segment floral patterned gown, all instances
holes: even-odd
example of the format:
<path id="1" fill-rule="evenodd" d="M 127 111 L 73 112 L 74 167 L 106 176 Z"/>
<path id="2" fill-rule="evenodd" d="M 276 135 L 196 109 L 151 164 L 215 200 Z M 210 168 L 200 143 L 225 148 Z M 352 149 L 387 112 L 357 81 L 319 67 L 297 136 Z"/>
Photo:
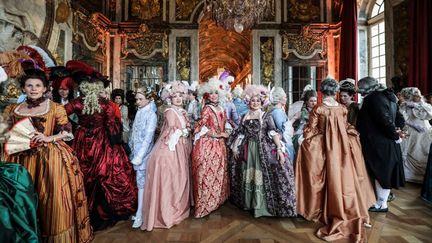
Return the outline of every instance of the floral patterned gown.
<path id="1" fill-rule="evenodd" d="M 58 141 L 39 146 L 33 149 L 10 155 L 5 155 L 3 160 L 20 164 L 24 166 L 30 174 L 34 183 L 38 197 L 38 217 L 40 222 L 42 242 L 48 242 L 71 243 L 78 242 L 82 243 L 91 241 L 93 237 L 92 227 L 91 229 L 83 178 L 77 158 L 72 150 L 63 140 Z M 62 105 L 48 101 L 47 110 L 43 113 L 34 115 L 24 114 L 19 111 L 20 104 L 14 104 L 7 107 L 4 113 L 9 115 L 13 123 L 27 117 L 31 117 L 33 123 L 38 131 L 43 132 L 47 137 L 62 131 L 71 132 L 71 126 L 68 120 L 66 112 Z"/>
<path id="2" fill-rule="evenodd" d="M 193 191 L 195 206 L 194 216 L 198 218 L 206 216 L 223 204 L 228 197 L 229 193 L 229 182 L 228 169 L 227 152 L 224 138 L 214 138 L 210 135 L 223 133 L 226 121 L 226 113 L 221 106 L 218 111 L 213 105 L 207 105 L 202 109 L 201 118 L 195 125 L 195 143 L 192 154 L 192 173 Z"/>
<path id="3" fill-rule="evenodd" d="M 228 144 L 234 151 L 238 151 L 239 155 L 238 160 L 232 156 L 229 163 L 230 181 L 230 200 L 241 209 L 252 210 L 255 217 L 266 216 L 291 217 L 297 216 L 294 177 L 294 172 L 292 164 L 288 163 L 288 158 L 283 165 L 276 159 L 277 154 L 276 146 L 272 140 L 272 136 L 278 135 L 282 137 L 279 130 L 277 129 L 270 113 L 261 112 L 260 119 L 248 119 L 250 111 L 245 115 L 237 130 L 232 133 L 229 139 Z"/>

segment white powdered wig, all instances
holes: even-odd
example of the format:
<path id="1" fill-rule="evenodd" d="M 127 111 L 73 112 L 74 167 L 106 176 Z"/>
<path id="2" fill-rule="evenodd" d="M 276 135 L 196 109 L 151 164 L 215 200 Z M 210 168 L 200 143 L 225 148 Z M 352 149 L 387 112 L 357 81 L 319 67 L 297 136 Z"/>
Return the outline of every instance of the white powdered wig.
<path id="1" fill-rule="evenodd" d="M 99 102 L 99 96 L 101 92 L 105 91 L 105 89 L 102 81 L 91 82 L 87 81 L 83 81 L 79 86 L 80 89 L 84 95 L 83 105 L 84 104 L 83 114 L 88 114 L 90 115 L 101 111 L 101 108 Z"/>
<path id="2" fill-rule="evenodd" d="M 219 101 L 223 102 L 226 98 L 226 93 L 227 93 L 226 89 L 225 84 L 218 79 L 216 78 L 211 78 L 205 83 L 201 85 L 200 86 L 198 89 L 198 96 L 201 97 L 205 97 L 205 94 L 208 94 L 216 92 L 219 94 Z"/>
<path id="3" fill-rule="evenodd" d="M 286 94 L 282 87 L 275 87 L 271 90 L 270 95 L 270 102 L 275 105 L 276 104 L 278 104 L 284 97 L 286 100 Z"/>
<path id="4" fill-rule="evenodd" d="M 243 93 L 243 90 L 241 86 L 238 85 L 233 89 L 232 94 L 234 98 L 241 98 Z"/>
<path id="5" fill-rule="evenodd" d="M 169 103 L 171 102 L 171 96 L 175 94 L 175 93 L 179 93 L 184 97 L 182 98 L 186 98 L 187 92 L 187 86 L 183 83 L 180 81 L 171 81 L 167 84 L 166 84 L 161 93 L 161 99 L 166 102 Z"/>
<path id="6" fill-rule="evenodd" d="M 257 96 L 260 98 L 261 102 L 264 107 L 268 105 L 269 103 L 269 91 L 266 86 L 260 85 L 247 85 L 243 93 L 243 98 L 246 103 L 249 103 L 251 98 L 255 96 Z"/>

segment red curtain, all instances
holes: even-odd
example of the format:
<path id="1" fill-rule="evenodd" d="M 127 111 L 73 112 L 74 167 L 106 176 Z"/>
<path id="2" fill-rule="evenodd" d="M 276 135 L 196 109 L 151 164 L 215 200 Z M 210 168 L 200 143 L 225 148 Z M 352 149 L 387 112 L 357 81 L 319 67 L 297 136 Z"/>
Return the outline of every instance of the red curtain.
<path id="1" fill-rule="evenodd" d="M 342 80 L 347 78 L 351 78 L 357 81 L 358 70 L 357 57 L 357 42 L 358 38 L 357 21 L 357 1 L 353 0 L 345 0 L 343 3 L 341 17 L 341 36 L 340 51 L 339 74 L 339 79 Z"/>
<path id="2" fill-rule="evenodd" d="M 432 0 L 409 0 L 409 19 L 410 23 L 409 28 L 409 50 L 408 73 L 408 86 L 418 87 L 424 95 L 425 94 L 432 92 L 432 37 Z"/>

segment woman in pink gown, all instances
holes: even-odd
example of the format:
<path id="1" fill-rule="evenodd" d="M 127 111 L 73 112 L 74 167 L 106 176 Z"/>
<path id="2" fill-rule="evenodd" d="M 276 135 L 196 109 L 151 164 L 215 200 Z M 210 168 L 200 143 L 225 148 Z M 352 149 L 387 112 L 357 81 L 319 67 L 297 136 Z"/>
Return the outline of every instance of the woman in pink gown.
<path id="1" fill-rule="evenodd" d="M 229 136 L 225 128 L 225 124 L 227 120 L 225 111 L 223 107 L 219 105 L 219 100 L 223 99 L 225 95 L 222 82 L 216 79 L 211 79 L 200 88 L 199 92 L 204 98 L 206 103 L 201 114 L 201 118 L 195 125 L 195 129 L 194 144 L 192 156 L 192 173 L 194 204 L 195 206 L 194 217 L 198 218 L 206 216 L 221 206 L 227 200 L 229 193 L 229 182 L 227 152 L 225 141 Z"/>
<path id="2" fill-rule="evenodd" d="M 188 89 L 180 82 L 176 81 L 167 84 L 162 93 L 162 99 L 167 102 L 172 104 L 164 112 L 164 123 L 159 137 L 150 155 L 147 165 L 147 171 L 143 203 L 143 222 L 140 229 L 150 231 L 154 228 L 170 228 L 184 220 L 189 216 L 190 208 L 190 167 L 191 141 L 189 137 L 190 127 L 187 113 L 182 107 L 184 97 Z"/>

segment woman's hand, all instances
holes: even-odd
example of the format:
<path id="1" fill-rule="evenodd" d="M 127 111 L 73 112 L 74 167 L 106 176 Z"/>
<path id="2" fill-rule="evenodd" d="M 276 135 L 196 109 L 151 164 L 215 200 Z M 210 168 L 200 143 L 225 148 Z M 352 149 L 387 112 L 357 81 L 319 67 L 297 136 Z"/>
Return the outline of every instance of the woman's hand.
<path id="1" fill-rule="evenodd" d="M 285 161 L 285 156 L 282 150 L 280 149 L 278 149 L 277 152 L 277 158 L 281 165 L 284 165 Z"/>
<path id="2" fill-rule="evenodd" d="M 35 132 L 35 136 L 31 139 L 31 142 L 36 143 L 48 143 L 53 141 L 53 140 L 50 136 L 46 136 L 42 133 L 38 132 Z"/>

